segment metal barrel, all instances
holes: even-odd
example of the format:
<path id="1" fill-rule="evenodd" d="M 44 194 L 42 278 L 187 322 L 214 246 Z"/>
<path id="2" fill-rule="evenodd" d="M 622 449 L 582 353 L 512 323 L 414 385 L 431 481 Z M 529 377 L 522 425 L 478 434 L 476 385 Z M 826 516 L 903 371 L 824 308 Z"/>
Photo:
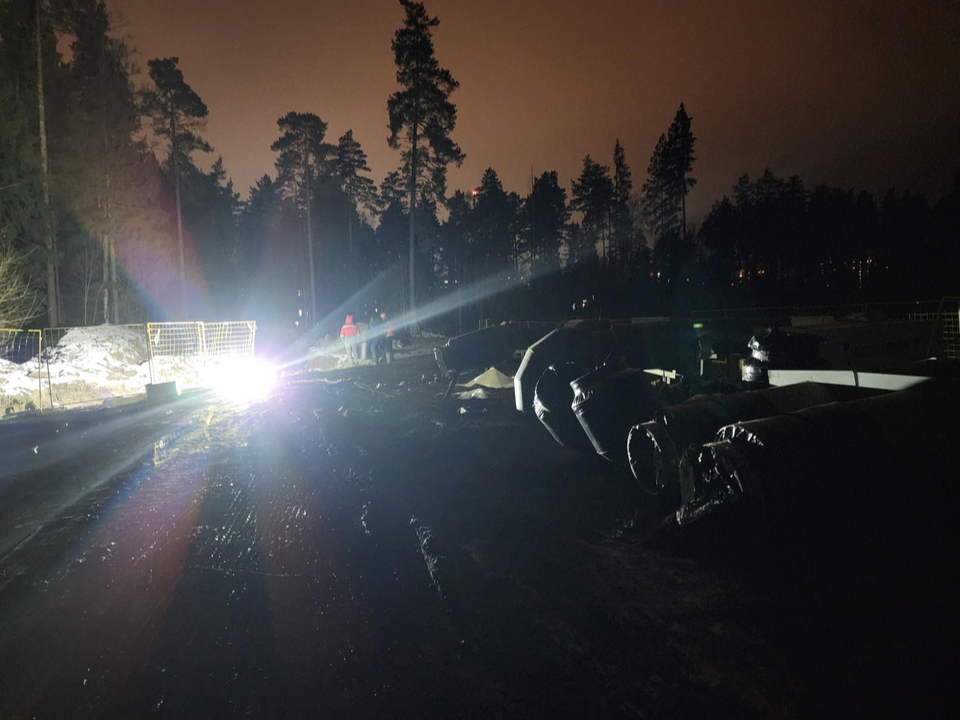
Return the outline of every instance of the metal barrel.
<path id="1" fill-rule="evenodd" d="M 676 517 L 681 526 L 722 508 L 733 508 L 750 519 L 766 523 L 801 518 L 826 524 L 844 522 L 868 512 L 877 502 L 894 500 L 901 513 L 917 518 L 937 503 L 951 504 L 956 492 L 956 469 L 951 450 L 960 429 L 960 383 L 953 380 L 930 380 L 907 390 L 848 402 L 829 403 L 792 413 L 726 426 L 720 430 L 715 441 L 698 450 L 690 483 L 681 487 L 683 504 Z"/>
<path id="2" fill-rule="evenodd" d="M 721 427 L 741 421 L 746 421 L 790 412 L 843 399 L 864 396 L 865 392 L 849 388 L 834 387 L 812 383 L 801 384 L 726 395 L 702 395 L 693 397 L 683 403 L 664 408 L 657 412 L 652 421 L 632 427 L 628 439 L 628 458 L 632 473 L 642 488 L 652 494 L 667 493 L 676 497 L 680 477 L 683 452 L 688 447 L 705 443 L 713 439 Z"/>

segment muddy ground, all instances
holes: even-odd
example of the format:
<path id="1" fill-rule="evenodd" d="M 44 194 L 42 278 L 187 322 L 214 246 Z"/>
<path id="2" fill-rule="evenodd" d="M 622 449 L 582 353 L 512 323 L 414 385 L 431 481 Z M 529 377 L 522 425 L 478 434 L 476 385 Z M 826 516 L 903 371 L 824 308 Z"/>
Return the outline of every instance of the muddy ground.
<path id="1" fill-rule="evenodd" d="M 949 696 L 957 651 L 951 634 L 887 620 L 924 615 L 892 594 L 869 592 L 808 556 L 750 535 L 716 527 L 680 540 L 652 532 L 659 514 L 621 470 L 557 446 L 534 418 L 515 413 L 509 390 L 483 402 L 440 401 L 446 384 L 434 382 L 435 367 L 428 357 L 390 365 L 292 377 L 266 403 L 240 408 L 196 395 L 166 409 L 130 406 L 0 422 L 0 718 L 300 717 L 800 717 L 902 713 L 935 707 Z"/>

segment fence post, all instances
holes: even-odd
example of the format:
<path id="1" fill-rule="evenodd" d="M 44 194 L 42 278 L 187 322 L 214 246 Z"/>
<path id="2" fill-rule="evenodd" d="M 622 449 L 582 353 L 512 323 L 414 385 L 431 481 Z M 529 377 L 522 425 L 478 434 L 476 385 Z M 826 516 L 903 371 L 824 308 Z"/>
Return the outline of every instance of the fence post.
<path id="1" fill-rule="evenodd" d="M 48 384 L 48 390 L 50 397 L 50 409 L 54 410 L 54 396 L 52 386 L 52 380 L 49 363 L 49 351 L 46 358 L 46 365 Z M 41 331 L 41 346 L 42 344 L 42 337 L 44 332 L 49 332 L 53 329 L 48 328 L 48 329 Z"/>
<path id="2" fill-rule="evenodd" d="M 154 363 L 153 347 L 151 339 L 151 323 L 144 323 L 148 353 L 148 365 L 151 384 L 155 384 Z"/>
<path id="3" fill-rule="evenodd" d="M 41 415 L 43 402 L 42 397 L 42 370 L 43 366 L 42 361 L 43 342 L 42 337 L 42 330 L 32 331 L 37 333 L 38 343 L 38 352 L 37 356 L 38 362 L 38 382 L 39 404 L 39 409 Z M 51 408 L 52 406 L 52 397 L 51 399 Z"/>

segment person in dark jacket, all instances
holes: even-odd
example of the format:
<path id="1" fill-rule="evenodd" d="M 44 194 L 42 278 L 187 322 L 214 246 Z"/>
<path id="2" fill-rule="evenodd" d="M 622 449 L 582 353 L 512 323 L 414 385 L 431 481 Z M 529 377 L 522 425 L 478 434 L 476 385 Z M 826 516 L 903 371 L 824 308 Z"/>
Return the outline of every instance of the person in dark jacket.
<path id="1" fill-rule="evenodd" d="M 340 333 L 340 337 L 345 347 L 347 359 L 350 365 L 356 365 L 358 361 L 359 327 L 354 323 L 352 315 L 346 315 L 345 322 L 341 328 Z"/>
<path id="2" fill-rule="evenodd" d="M 381 326 L 381 332 L 385 331 L 383 338 L 382 352 L 387 363 L 392 363 L 394 358 L 393 347 L 393 342 L 394 336 L 393 327 L 385 312 L 381 312 L 380 316 Z"/>
<path id="3" fill-rule="evenodd" d="M 382 360 L 384 339 L 383 335 L 384 329 L 381 325 L 380 317 L 375 313 L 369 320 L 369 331 L 367 334 L 367 342 L 371 358 L 375 364 L 379 364 Z"/>

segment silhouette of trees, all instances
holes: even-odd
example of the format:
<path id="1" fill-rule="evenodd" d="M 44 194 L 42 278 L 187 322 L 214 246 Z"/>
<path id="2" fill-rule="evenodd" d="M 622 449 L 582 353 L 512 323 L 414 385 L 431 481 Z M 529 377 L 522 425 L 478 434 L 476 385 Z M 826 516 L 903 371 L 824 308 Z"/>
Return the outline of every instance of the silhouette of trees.
<path id="1" fill-rule="evenodd" d="M 461 164 L 465 155 L 450 136 L 456 125 L 457 108 L 448 98 L 460 86 L 448 70 L 440 66 L 434 54 L 432 29 L 439 25 L 439 20 L 428 15 L 422 2 L 399 0 L 405 12 L 404 24 L 397 30 L 392 44 L 397 70 L 396 80 L 401 89 L 389 97 L 388 107 L 390 134 L 388 141 L 390 148 L 401 149 L 402 173 L 408 189 L 409 225 L 409 292 L 411 313 L 415 316 L 416 304 L 415 270 L 417 214 L 422 202 L 435 204 L 444 198 L 446 183 L 446 168 L 450 163 Z"/>
<path id="2" fill-rule="evenodd" d="M 181 315 L 185 316 L 187 296 L 181 184 L 182 175 L 192 164 L 193 152 L 212 152 L 212 147 L 199 135 L 205 129 L 208 108 L 185 80 L 177 57 L 152 59 L 148 62 L 149 76 L 155 87 L 144 91 L 142 99 L 142 109 L 144 114 L 151 118 L 154 134 L 168 142 L 167 164 L 172 177 L 175 190 L 176 214 L 181 292 Z"/>
<path id="3" fill-rule="evenodd" d="M 0 0 L 0 249 L 8 275 L 43 305 L 28 304 L 27 314 L 45 312 L 68 323 L 168 318 L 172 308 L 189 306 L 191 317 L 249 317 L 291 329 L 335 334 L 344 305 L 360 317 L 377 306 L 399 311 L 479 283 L 497 292 L 481 301 L 473 299 L 436 321 L 467 330 L 479 317 L 564 317 L 571 313 L 615 315 L 679 313 L 710 306 L 815 304 L 927 298 L 960 293 L 955 269 L 960 258 L 960 172 L 946 196 L 932 200 L 909 190 L 891 190 L 879 199 L 862 190 L 824 185 L 809 187 L 797 176 L 741 175 L 703 218 L 688 218 L 687 195 L 698 188 L 694 174 L 697 141 L 684 103 L 656 142 L 643 178 L 635 177 L 619 138 L 607 159 L 586 155 L 577 177 L 565 178 L 550 170 L 531 177 L 529 191 L 522 198 L 490 167 L 465 191 L 446 192 L 446 169 L 465 157 L 452 138 L 458 114 L 450 98 L 459 85 L 435 57 L 432 34 L 438 23 L 419 2 L 400 0 L 405 17 L 392 42 L 399 89 L 388 99 L 389 145 L 400 151 L 400 166 L 375 182 L 359 139 L 342 124 L 336 146 L 327 142 L 328 124 L 311 113 L 288 113 L 278 121 L 276 173 L 259 178 L 242 201 L 227 173 L 227 157 L 204 165 L 207 107 L 186 82 L 175 57 L 149 61 L 149 88 L 137 88 L 131 52 L 115 33 L 101 0 Z M 144 119 L 150 119 L 157 147 L 144 140 Z"/>

